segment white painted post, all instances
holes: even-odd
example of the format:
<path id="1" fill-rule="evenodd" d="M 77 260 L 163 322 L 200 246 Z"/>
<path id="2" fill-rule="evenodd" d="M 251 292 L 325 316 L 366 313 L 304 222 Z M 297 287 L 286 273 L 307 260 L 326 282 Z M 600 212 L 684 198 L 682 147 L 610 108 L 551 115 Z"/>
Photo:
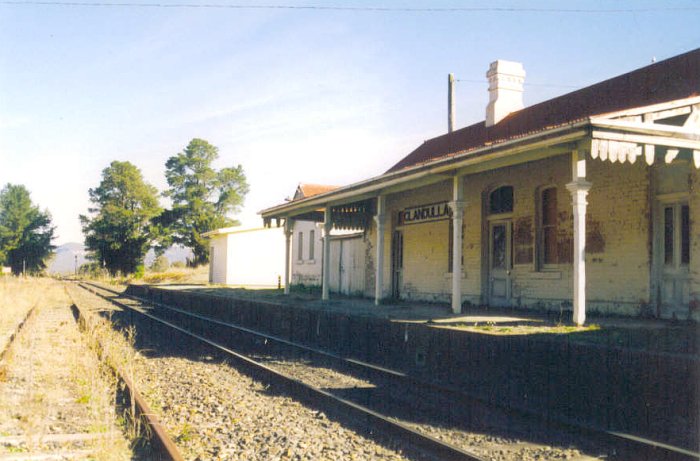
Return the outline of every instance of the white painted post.
<path id="1" fill-rule="evenodd" d="M 452 310 L 455 314 L 461 312 L 462 294 L 461 280 L 462 272 L 462 231 L 464 212 L 464 208 L 463 177 L 456 175 L 453 179 L 453 200 L 450 204 L 452 211 L 453 239 L 452 246 Z"/>
<path id="2" fill-rule="evenodd" d="M 586 161 L 584 155 L 575 150 L 572 154 L 572 182 L 566 185 L 572 196 L 574 224 L 573 287 L 573 322 L 580 326 L 585 323 L 586 313 L 586 272 L 585 263 L 587 194 L 593 184 L 585 180 L 586 174 Z"/>
<path id="3" fill-rule="evenodd" d="M 285 280 L 284 295 L 290 295 L 291 275 L 291 260 L 291 241 L 293 233 L 293 220 L 286 218 L 284 226 L 285 242 Z"/>
<path id="4" fill-rule="evenodd" d="M 376 239 L 376 257 L 375 280 L 375 305 L 380 305 L 383 297 L 384 256 L 384 238 L 386 217 L 385 214 L 385 196 L 379 195 L 377 198 L 377 208 L 375 218 L 377 232 Z"/>
<path id="5" fill-rule="evenodd" d="M 327 205 L 325 209 L 324 220 L 323 250 L 322 269 L 322 300 L 329 300 L 330 267 L 330 233 L 332 228 L 331 215 L 331 206 Z"/>

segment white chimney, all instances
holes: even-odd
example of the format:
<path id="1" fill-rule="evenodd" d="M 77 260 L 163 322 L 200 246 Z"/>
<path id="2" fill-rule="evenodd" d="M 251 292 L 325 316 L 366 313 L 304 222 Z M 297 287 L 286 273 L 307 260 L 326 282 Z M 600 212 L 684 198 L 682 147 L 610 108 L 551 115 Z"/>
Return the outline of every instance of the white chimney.
<path id="1" fill-rule="evenodd" d="M 485 125 L 488 127 L 496 124 L 511 113 L 519 110 L 524 107 L 522 96 L 523 90 L 523 84 L 525 77 L 525 72 L 521 63 L 501 60 L 497 60 L 491 64 L 489 69 L 486 75 L 489 82 L 489 102 L 486 109 Z"/>

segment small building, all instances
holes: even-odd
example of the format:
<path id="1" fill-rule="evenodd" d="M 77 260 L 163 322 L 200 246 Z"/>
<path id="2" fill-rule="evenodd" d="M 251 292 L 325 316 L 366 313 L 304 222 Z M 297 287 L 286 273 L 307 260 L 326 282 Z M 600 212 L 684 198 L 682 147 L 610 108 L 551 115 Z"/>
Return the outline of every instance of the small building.
<path id="1" fill-rule="evenodd" d="M 322 264 L 322 243 L 323 235 L 322 228 L 314 218 L 308 220 L 298 219 L 290 222 L 291 226 L 286 230 L 292 234 L 291 266 L 291 285 L 321 286 Z M 290 202 L 296 201 L 334 190 L 337 186 L 301 183 L 297 188 Z"/>
<path id="2" fill-rule="evenodd" d="M 324 236 L 322 226 L 312 219 L 289 220 L 290 226 L 284 230 L 280 228 L 248 228 L 234 227 L 218 229 L 204 234 L 210 241 L 210 283 L 246 286 L 277 286 L 280 282 L 285 285 L 321 286 L 322 276 L 322 249 Z M 334 231 L 330 239 L 336 256 L 330 261 L 332 274 L 331 291 L 346 294 L 359 294 L 364 292 L 364 262 L 357 256 L 358 252 L 364 252 L 364 242 L 361 241 L 362 233 L 353 233 L 346 231 Z M 336 186 L 309 184 L 299 184 L 290 202 L 306 198 L 336 189 Z M 290 241 L 288 263 L 279 256 L 285 252 L 285 231 Z M 292 272 L 286 285 L 285 266 Z"/>
<path id="3" fill-rule="evenodd" d="M 209 282 L 229 285 L 259 287 L 276 287 L 283 282 L 284 270 L 284 262 L 280 256 L 284 251 L 285 238 L 281 228 L 253 228 L 229 227 L 208 232 L 202 235 L 210 239 L 210 253 Z"/>
<path id="4" fill-rule="evenodd" d="M 572 311 L 574 323 L 583 324 L 587 310 L 618 315 L 651 315 L 663 318 L 700 319 L 700 48 L 529 107 L 523 107 L 522 95 L 525 73 L 521 64 L 497 60 L 488 68 L 489 100 L 484 121 L 428 139 L 382 175 L 261 211 L 266 226 L 274 220 L 290 229 L 295 220 L 317 221 L 327 235 L 334 229 L 360 230 L 363 248 L 364 294 L 380 304 L 385 298 L 450 302 L 454 312 L 476 305 Z M 332 262 L 339 257 L 329 238 L 322 244 L 322 261 L 330 261 L 322 273 L 322 298 L 329 299 Z M 292 241 L 289 233 L 286 240 L 287 262 Z"/>
<path id="5" fill-rule="evenodd" d="M 291 285 L 322 286 L 322 256 L 324 235 L 323 226 L 317 221 L 323 217 L 321 212 L 312 212 L 306 218 L 289 220 L 288 233 L 289 231 L 291 258 Z M 364 254 L 365 250 L 364 233 L 350 230 L 344 230 L 334 229 L 330 235 L 331 250 L 329 291 L 349 295 L 364 295 L 365 285 Z M 310 197 L 337 189 L 337 186 L 302 183 L 297 188 L 291 202 L 302 200 Z"/>

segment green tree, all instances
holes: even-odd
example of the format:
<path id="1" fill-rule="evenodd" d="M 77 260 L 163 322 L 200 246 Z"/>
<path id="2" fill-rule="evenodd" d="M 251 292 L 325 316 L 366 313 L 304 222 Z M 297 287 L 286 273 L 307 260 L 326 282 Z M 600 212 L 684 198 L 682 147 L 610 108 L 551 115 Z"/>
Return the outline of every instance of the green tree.
<path id="1" fill-rule="evenodd" d="M 215 170 L 211 163 L 218 158 L 218 148 L 201 139 L 194 138 L 182 152 L 168 159 L 166 163 L 166 178 L 170 188 L 163 194 L 172 200 L 172 209 L 162 215 L 160 222 L 162 233 L 165 237 L 160 245 L 167 246 L 174 242 L 189 248 L 193 251 L 193 265 L 199 265 L 208 262 L 208 244 L 201 234 L 218 228 L 236 225 L 240 223 L 230 217 L 239 210 L 249 189 L 242 165 Z"/>
<path id="2" fill-rule="evenodd" d="M 94 206 L 88 209 L 90 215 L 80 215 L 86 248 L 92 252 L 92 258 L 103 265 L 113 276 L 118 273 L 133 274 L 143 263 L 144 257 L 154 239 L 152 219 L 160 214 L 162 210 L 159 204 L 157 189 L 144 181 L 140 170 L 129 162 L 113 161 L 102 173 L 102 180 L 97 188 L 89 190 L 90 201 Z"/>
<path id="3" fill-rule="evenodd" d="M 47 211 L 41 211 L 38 206 L 32 204 L 29 191 L 22 185 L 13 185 L 8 183 L 0 192 L 0 263 L 11 266 L 13 274 L 19 275 L 24 271 L 33 274 L 41 273 L 46 268 L 46 261 L 55 248 L 51 243 L 54 236 L 55 227 L 51 224 L 51 214 Z"/>

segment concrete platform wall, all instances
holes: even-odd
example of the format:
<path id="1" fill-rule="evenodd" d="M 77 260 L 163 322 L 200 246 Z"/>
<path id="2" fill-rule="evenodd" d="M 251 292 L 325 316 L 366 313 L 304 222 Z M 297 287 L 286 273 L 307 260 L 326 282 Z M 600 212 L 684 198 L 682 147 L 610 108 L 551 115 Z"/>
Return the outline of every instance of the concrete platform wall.
<path id="1" fill-rule="evenodd" d="M 450 385 L 489 401 L 529 410 L 555 417 L 630 433 L 694 450 L 700 451 L 700 360 L 690 355 L 654 353 L 617 347 L 592 346 L 552 340 L 542 336 L 494 336 L 427 326 L 306 309 L 272 303 L 137 286 L 131 286 L 128 292 L 205 315 L 290 339 Z"/>

